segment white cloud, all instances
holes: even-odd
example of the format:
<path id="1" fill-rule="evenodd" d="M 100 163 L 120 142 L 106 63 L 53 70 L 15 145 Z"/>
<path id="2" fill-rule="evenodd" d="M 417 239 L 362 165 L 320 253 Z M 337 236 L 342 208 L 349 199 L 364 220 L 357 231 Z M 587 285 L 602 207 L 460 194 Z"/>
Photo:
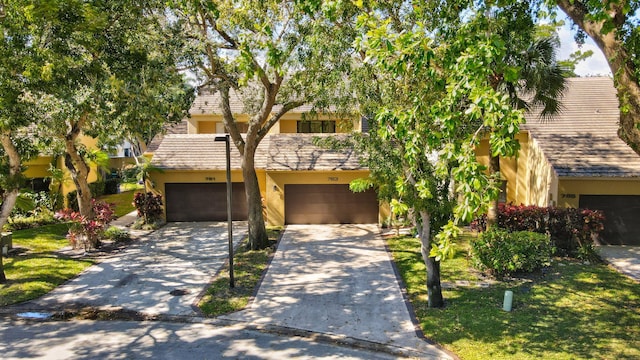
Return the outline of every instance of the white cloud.
<path id="1" fill-rule="evenodd" d="M 567 59 L 571 53 L 580 50 L 584 52 L 588 50 L 593 50 L 593 55 L 585 60 L 577 64 L 575 69 L 575 73 L 580 76 L 594 76 L 596 75 L 611 76 L 611 72 L 605 57 L 602 52 L 589 37 L 580 48 L 574 39 L 574 33 L 571 29 L 570 24 L 571 20 L 566 20 L 566 24 L 557 31 L 560 38 L 561 44 L 558 54 L 558 59 Z"/>

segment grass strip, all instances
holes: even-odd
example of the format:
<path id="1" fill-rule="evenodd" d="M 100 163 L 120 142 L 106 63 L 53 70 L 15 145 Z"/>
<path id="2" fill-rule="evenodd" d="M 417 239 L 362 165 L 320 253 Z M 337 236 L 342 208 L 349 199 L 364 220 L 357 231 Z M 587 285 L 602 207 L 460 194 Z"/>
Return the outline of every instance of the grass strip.
<path id="1" fill-rule="evenodd" d="M 13 232 L 13 245 L 14 249 L 9 256 L 3 259 L 5 272 L 8 279 L 7 284 L 0 284 L 0 306 L 4 306 L 34 299 L 47 293 L 57 286 L 76 276 L 94 262 L 89 259 L 71 259 L 60 255 L 55 252 L 68 245 L 68 240 L 64 237 L 68 229 L 68 224 L 54 224 L 31 229 L 18 230 Z"/>
<path id="2" fill-rule="evenodd" d="M 275 251 L 276 245 L 282 230 L 281 228 L 271 228 L 267 230 L 270 244 L 266 249 L 258 250 L 249 250 L 246 245 L 248 240 L 246 238 L 236 251 L 234 255 L 234 273 L 235 287 L 230 289 L 229 282 L 229 270 L 228 263 L 221 270 L 199 303 L 199 307 L 205 315 L 214 317 L 238 311 L 243 309 L 248 305 L 249 301 L 254 294 L 261 278 L 267 267 Z"/>
<path id="3" fill-rule="evenodd" d="M 135 206 L 133 204 L 133 199 L 136 192 L 140 192 L 137 190 L 131 190 L 129 191 L 124 191 L 117 194 L 102 195 L 98 199 L 107 203 L 113 203 L 115 206 L 114 212 L 116 217 L 120 217 L 125 215 L 135 210 Z"/>
<path id="4" fill-rule="evenodd" d="M 425 267 L 420 254 L 420 243 L 416 238 L 404 237 L 388 239 L 388 243 L 405 284 L 421 327 L 426 336 L 465 359 L 640 359 L 640 286 L 604 264 L 589 264 L 569 259 L 554 259 L 552 266 L 545 271 L 483 286 L 473 286 L 482 283 L 478 273 L 471 268 L 467 253 L 470 236 L 465 236 L 454 259 L 441 263 L 443 284 L 470 284 L 443 290 L 447 306 L 443 309 L 428 309 L 427 304 Z M 512 290 L 514 294 L 514 309 L 510 312 L 502 311 L 502 303 L 505 290 Z"/>

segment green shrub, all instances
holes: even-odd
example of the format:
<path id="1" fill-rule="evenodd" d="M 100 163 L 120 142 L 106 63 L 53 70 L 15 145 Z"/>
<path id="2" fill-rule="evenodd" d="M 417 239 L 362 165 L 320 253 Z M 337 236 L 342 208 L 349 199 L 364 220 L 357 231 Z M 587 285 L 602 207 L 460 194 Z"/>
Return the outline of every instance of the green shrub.
<path id="1" fill-rule="evenodd" d="M 489 272 L 498 277 L 517 272 L 531 272 L 543 266 L 548 265 L 555 250 L 548 236 L 542 234 L 526 231 L 510 232 L 500 229 L 494 229 L 483 233 L 471 243 L 471 247 L 472 259 L 475 267 L 481 270 Z"/>
<path id="2" fill-rule="evenodd" d="M 104 184 L 105 186 L 104 190 L 104 194 L 117 194 L 119 189 L 120 180 L 117 178 L 110 178 L 106 180 L 105 180 Z"/>
<path id="3" fill-rule="evenodd" d="M 89 186 L 91 193 L 92 198 L 96 198 L 105 194 L 105 182 L 101 180 L 89 184 Z"/>
<path id="4" fill-rule="evenodd" d="M 568 208 L 544 207 L 519 205 L 501 204 L 498 209 L 497 226 L 512 232 L 517 231 L 530 231 L 550 235 L 552 241 L 560 254 L 580 258 L 584 255 L 583 251 L 593 245 L 595 239 L 599 238 L 603 231 L 605 218 L 603 213 L 597 210 Z M 486 228 L 486 214 L 471 223 L 472 229 L 482 231 Z"/>
<path id="5" fill-rule="evenodd" d="M 115 226 L 110 226 L 109 228 L 105 230 L 104 234 L 105 238 L 109 239 L 116 242 L 126 242 L 131 240 L 131 236 L 130 236 L 129 232 L 126 231 L 119 228 Z"/>
<path id="6" fill-rule="evenodd" d="M 35 215 L 26 216 L 20 215 L 10 217 L 5 225 L 5 229 L 11 231 L 34 228 L 46 225 L 58 223 L 60 222 L 54 217 L 54 213 L 50 211 L 43 211 Z"/>

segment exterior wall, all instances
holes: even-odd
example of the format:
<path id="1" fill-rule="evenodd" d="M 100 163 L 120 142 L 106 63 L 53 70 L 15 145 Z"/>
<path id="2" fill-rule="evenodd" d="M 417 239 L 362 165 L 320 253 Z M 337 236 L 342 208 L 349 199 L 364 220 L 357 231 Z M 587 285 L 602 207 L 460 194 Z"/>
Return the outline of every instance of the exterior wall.
<path id="1" fill-rule="evenodd" d="M 580 179 L 576 178 L 572 179 L 567 179 L 561 178 L 558 184 L 558 192 L 559 197 L 558 206 L 563 207 L 568 207 L 577 208 L 579 205 L 580 195 L 640 195 L 640 179 L 603 178 L 599 179 Z"/>
<path id="2" fill-rule="evenodd" d="M 50 176 L 49 167 L 53 161 L 53 157 L 49 156 L 41 156 L 34 159 L 25 162 L 26 169 L 23 173 L 24 176 L 31 179 L 36 178 L 44 178 Z"/>
<path id="3" fill-rule="evenodd" d="M 546 206 L 557 205 L 558 195 L 557 185 L 558 183 L 557 176 L 541 150 L 534 139 L 529 142 L 528 155 L 526 159 L 528 168 L 527 177 L 528 186 L 526 187 L 528 195 L 525 202 L 521 203 L 528 205 Z"/>
<path id="4" fill-rule="evenodd" d="M 213 134 L 217 133 L 216 128 L 216 126 L 217 122 L 213 121 L 198 121 L 198 133 L 201 134 Z"/>
<path id="5" fill-rule="evenodd" d="M 285 222 L 285 208 L 284 186 L 287 184 L 347 184 L 356 178 L 368 177 L 368 171 L 364 170 L 358 171 L 288 171 L 268 172 L 266 175 L 266 198 L 267 224 L 273 226 L 282 226 Z M 389 216 L 382 211 L 379 215 L 379 222 L 383 216 Z"/>
<path id="6" fill-rule="evenodd" d="M 520 149 L 516 157 L 500 158 L 500 170 L 502 179 L 507 181 L 506 203 L 544 206 L 555 204 L 558 198 L 557 191 L 558 178 L 534 139 L 530 139 L 527 132 L 522 132 L 516 138 L 520 144 Z M 487 167 L 489 163 L 489 145 L 487 139 L 481 141 L 476 151 L 479 162 Z"/>
<path id="7" fill-rule="evenodd" d="M 217 115 L 210 114 L 206 115 L 193 115 L 187 119 L 187 134 L 201 134 L 224 133 L 224 125 L 222 115 Z M 242 114 L 236 114 L 235 116 L 237 121 L 242 122 L 249 122 L 249 116 Z"/>
<path id="8" fill-rule="evenodd" d="M 282 133 L 297 133 L 297 121 L 299 120 L 280 120 L 279 123 L 280 124 L 279 128 L 279 132 Z"/>

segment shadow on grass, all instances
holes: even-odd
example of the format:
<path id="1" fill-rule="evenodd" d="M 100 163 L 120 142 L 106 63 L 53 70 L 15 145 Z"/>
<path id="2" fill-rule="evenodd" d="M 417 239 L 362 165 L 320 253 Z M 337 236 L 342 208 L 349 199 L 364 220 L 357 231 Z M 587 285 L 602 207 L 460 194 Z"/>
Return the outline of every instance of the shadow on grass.
<path id="1" fill-rule="evenodd" d="M 466 359 L 479 358 L 522 358 L 526 359 L 549 358 L 622 358 L 631 359 L 640 357 L 640 285 L 632 281 L 601 264 L 589 265 L 569 260 L 556 261 L 546 274 L 541 274 L 526 281 L 500 282 L 488 288 L 470 287 L 460 287 L 445 291 L 446 309 L 428 309 L 426 299 L 425 272 L 417 245 L 405 242 L 390 245 L 403 248 L 394 254 L 406 285 L 417 316 L 426 335 Z M 443 281 L 454 281 L 469 275 L 461 264 L 466 262 L 458 257 L 466 254 L 457 253 L 458 258 L 444 262 L 442 276 Z M 512 312 L 502 311 L 503 292 L 508 289 L 514 291 L 514 307 Z"/>

